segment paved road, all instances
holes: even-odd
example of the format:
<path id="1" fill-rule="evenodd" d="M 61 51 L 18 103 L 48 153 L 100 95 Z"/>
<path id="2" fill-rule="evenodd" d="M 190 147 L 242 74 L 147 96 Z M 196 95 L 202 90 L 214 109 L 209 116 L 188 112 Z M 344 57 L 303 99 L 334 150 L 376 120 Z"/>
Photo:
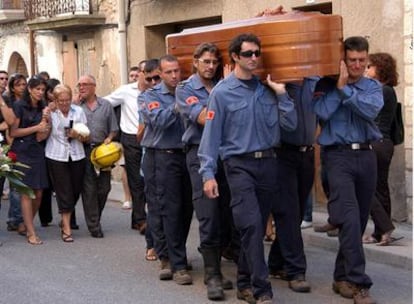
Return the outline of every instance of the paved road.
<path id="1" fill-rule="evenodd" d="M 2 204 L 0 215 L 0 241 L 4 242 L 0 250 L 0 303 L 35 304 L 63 303 L 67 304 L 144 303 L 210 303 L 205 296 L 206 291 L 202 283 L 202 260 L 196 249 L 198 241 L 196 220 L 194 220 L 188 244 L 189 257 L 194 267 L 193 274 L 194 282 L 193 286 L 178 286 L 173 281 L 162 282 L 157 279 L 158 263 L 144 261 L 145 247 L 144 238 L 129 228 L 131 212 L 122 210 L 119 202 L 109 201 L 105 209 L 102 222 L 105 238 L 95 239 L 90 237 L 85 227 L 81 205 L 77 210 L 81 229 L 74 232 L 75 243 L 65 244 L 60 240 L 57 214 L 51 227 L 43 228 L 37 223 L 39 234 L 44 241 L 43 246 L 30 246 L 23 237 L 11 232 L 7 232 L 5 222 L 8 205 L 7 201 Z M 328 303 L 349 304 L 353 301 L 340 298 L 332 292 L 330 287 L 335 256 L 333 252 L 314 246 L 306 246 L 308 265 L 308 278 L 312 286 L 312 292 L 308 294 L 300 294 L 290 291 L 284 281 L 272 280 L 276 303 L 300 303 L 315 304 Z M 380 304 L 385 303 L 401 304 L 412 303 L 412 270 L 375 263 L 368 263 L 367 269 L 375 284 L 372 289 L 372 293 Z M 225 275 L 235 281 L 235 267 L 231 262 L 223 261 Z M 226 291 L 226 303 L 244 303 L 237 300 L 234 291 Z"/>

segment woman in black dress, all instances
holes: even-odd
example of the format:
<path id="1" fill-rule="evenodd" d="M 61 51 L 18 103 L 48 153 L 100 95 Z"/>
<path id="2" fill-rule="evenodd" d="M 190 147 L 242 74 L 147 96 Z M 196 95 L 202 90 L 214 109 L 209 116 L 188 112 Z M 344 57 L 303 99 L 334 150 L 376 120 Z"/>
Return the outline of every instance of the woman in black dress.
<path id="1" fill-rule="evenodd" d="M 45 158 L 44 145 L 43 141 L 48 137 L 50 130 L 49 116 L 50 112 L 43 100 L 46 84 L 44 80 L 38 77 L 34 77 L 30 79 L 21 99 L 13 104 L 13 109 L 15 113 L 16 117 L 15 121 L 10 130 L 10 134 L 14 139 L 10 150 L 16 153 L 18 161 L 31 167 L 23 170 L 25 174 L 23 178 L 24 183 L 34 190 L 35 197 L 32 198 L 26 194 L 21 194 L 21 205 L 24 223 L 26 227 L 26 234 L 28 242 L 33 245 L 39 245 L 43 243 L 36 234 L 33 223 L 33 219 L 40 205 L 43 189 L 48 187 L 48 179 Z"/>

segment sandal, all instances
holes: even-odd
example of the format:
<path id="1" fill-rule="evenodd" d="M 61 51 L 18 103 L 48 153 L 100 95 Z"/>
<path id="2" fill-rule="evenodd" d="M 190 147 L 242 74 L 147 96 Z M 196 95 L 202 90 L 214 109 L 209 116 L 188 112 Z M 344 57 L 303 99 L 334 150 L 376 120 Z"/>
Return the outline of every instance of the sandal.
<path id="1" fill-rule="evenodd" d="M 74 240 L 71 234 L 69 234 L 65 233 L 62 229 L 61 231 L 61 237 L 63 242 L 69 243 L 74 242 Z"/>
<path id="2" fill-rule="evenodd" d="M 384 238 L 379 242 L 375 245 L 380 246 L 388 246 L 395 242 L 404 238 L 405 237 L 395 237 L 389 236 L 385 238 Z"/>
<path id="3" fill-rule="evenodd" d="M 38 236 L 34 235 L 30 235 L 32 236 L 27 236 L 27 242 L 32 245 L 39 245 L 43 244 L 43 243 Z"/>
<path id="4" fill-rule="evenodd" d="M 372 236 L 370 235 L 364 235 L 362 239 L 362 243 L 365 244 L 374 244 L 378 243 L 378 240 Z"/>
<path id="5" fill-rule="evenodd" d="M 145 260 L 146 259 L 148 261 L 155 261 L 157 260 L 157 256 L 155 251 L 154 248 L 150 248 L 146 250 Z"/>

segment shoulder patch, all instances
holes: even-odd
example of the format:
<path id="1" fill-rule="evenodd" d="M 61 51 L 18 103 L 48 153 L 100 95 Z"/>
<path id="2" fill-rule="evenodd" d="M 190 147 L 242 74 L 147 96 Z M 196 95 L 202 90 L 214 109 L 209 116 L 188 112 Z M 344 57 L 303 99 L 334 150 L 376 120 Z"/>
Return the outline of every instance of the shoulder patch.
<path id="1" fill-rule="evenodd" d="M 195 96 L 190 96 L 186 99 L 186 103 L 189 105 L 191 105 L 199 102 L 199 99 Z"/>
<path id="2" fill-rule="evenodd" d="M 147 107 L 149 111 L 151 111 L 160 107 L 160 103 L 157 101 L 153 101 L 149 103 Z"/>
<path id="3" fill-rule="evenodd" d="M 211 110 L 210 109 L 207 113 L 206 118 L 208 120 L 213 120 L 215 115 L 215 112 Z"/>

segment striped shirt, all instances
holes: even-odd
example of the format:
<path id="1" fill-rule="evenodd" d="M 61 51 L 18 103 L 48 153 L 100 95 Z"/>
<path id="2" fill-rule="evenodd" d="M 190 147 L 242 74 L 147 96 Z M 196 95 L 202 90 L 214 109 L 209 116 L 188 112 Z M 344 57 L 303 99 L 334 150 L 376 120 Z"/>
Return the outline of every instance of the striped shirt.
<path id="1" fill-rule="evenodd" d="M 73 137 L 70 141 L 66 135 L 65 128 L 69 127 L 70 121 L 73 120 L 73 124 L 80 123 L 84 123 L 86 126 L 87 120 L 85 114 L 81 107 L 76 105 L 72 104 L 66 118 L 59 109 L 51 113 L 52 128 L 51 133 L 47 140 L 45 151 L 46 157 L 55 161 L 68 162 L 70 157 L 74 162 L 85 158 L 85 153 L 83 143 Z"/>

